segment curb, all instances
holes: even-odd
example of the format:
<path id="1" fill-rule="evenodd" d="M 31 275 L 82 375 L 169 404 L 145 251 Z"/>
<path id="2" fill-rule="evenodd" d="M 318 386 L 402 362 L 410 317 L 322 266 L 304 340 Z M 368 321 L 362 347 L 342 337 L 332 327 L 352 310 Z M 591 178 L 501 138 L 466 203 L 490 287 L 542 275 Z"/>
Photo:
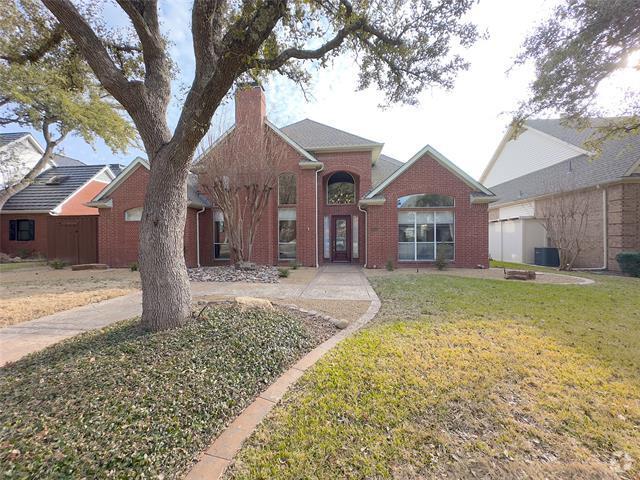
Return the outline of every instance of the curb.
<path id="1" fill-rule="evenodd" d="M 360 318 L 313 349 L 300 359 L 263 392 L 230 424 L 220 434 L 202 454 L 197 462 L 185 476 L 185 480 L 216 480 L 221 479 L 246 439 L 251 435 L 262 421 L 296 381 L 323 356 L 342 341 L 355 333 L 375 317 L 380 308 L 381 303 L 377 295 L 371 286 L 367 284 L 367 292 L 372 300 L 368 309 Z"/>

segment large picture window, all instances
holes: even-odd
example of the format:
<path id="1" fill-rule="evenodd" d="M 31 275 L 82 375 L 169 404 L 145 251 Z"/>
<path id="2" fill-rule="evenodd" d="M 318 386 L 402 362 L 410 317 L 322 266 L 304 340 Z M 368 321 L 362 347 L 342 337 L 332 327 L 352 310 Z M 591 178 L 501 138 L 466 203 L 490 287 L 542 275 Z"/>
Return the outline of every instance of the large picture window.
<path id="1" fill-rule="evenodd" d="M 282 208 L 278 210 L 278 256 L 280 260 L 296 260 L 296 209 L 286 209 Z"/>
<path id="2" fill-rule="evenodd" d="M 226 234 L 223 215 L 221 211 L 216 211 L 214 214 L 214 259 L 219 260 L 228 260 L 230 257 L 230 252 L 228 239 Z"/>
<path id="3" fill-rule="evenodd" d="M 327 183 L 327 204 L 331 205 L 348 204 L 354 204 L 356 196 L 355 187 L 355 182 L 352 176 L 346 172 L 337 172 L 332 174 Z"/>
<path id="4" fill-rule="evenodd" d="M 288 172 L 286 173 L 282 173 L 278 178 L 278 205 L 282 206 L 287 205 L 294 205 L 297 203 L 296 198 L 297 194 L 296 175 L 293 173 Z"/>
<path id="5" fill-rule="evenodd" d="M 31 241 L 35 240 L 35 221 L 30 219 L 18 219 L 16 220 L 10 220 L 9 225 L 9 241 Z"/>
<path id="6" fill-rule="evenodd" d="M 423 212 L 417 211 L 399 211 L 398 215 L 399 235 L 398 255 L 400 261 L 433 261 L 439 257 L 448 260 L 453 260 L 455 247 L 454 238 L 454 213 L 450 211 Z"/>
<path id="7" fill-rule="evenodd" d="M 431 208 L 454 207 L 454 198 L 448 195 L 432 194 L 416 194 L 412 195 L 409 195 L 398 198 L 397 203 L 397 208 Z"/>

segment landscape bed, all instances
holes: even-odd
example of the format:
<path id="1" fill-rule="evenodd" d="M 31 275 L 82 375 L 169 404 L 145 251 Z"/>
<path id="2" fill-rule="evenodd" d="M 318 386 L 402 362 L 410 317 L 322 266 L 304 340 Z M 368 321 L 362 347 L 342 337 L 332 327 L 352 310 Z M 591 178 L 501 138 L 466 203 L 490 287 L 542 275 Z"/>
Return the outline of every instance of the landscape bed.
<path id="1" fill-rule="evenodd" d="M 640 469 L 640 281 L 636 279 L 598 276 L 595 285 L 548 285 L 429 275 L 372 278 L 372 283 L 383 303 L 375 322 L 331 351 L 305 375 L 246 443 L 226 477 L 236 479 L 359 478 L 483 478 L 636 479 Z"/>
<path id="2" fill-rule="evenodd" d="M 53 346 L 0 369 L 0 470 L 5 478 L 178 478 L 188 470 L 198 455 L 244 407 L 302 355 L 335 333 L 334 326 L 284 308 L 242 310 L 236 305 L 220 304 L 203 309 L 199 318 L 175 330 L 151 334 L 141 331 L 136 320 L 125 321 L 100 331 L 90 332 Z"/>

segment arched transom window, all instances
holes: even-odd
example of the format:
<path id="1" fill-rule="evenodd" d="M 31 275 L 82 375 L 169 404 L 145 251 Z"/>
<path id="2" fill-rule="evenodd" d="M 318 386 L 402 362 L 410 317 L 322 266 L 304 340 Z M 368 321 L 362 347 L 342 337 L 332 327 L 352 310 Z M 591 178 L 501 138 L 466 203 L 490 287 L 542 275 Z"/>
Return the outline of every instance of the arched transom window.
<path id="1" fill-rule="evenodd" d="M 356 199 L 355 184 L 354 178 L 348 172 L 336 172 L 329 177 L 327 185 L 327 204 L 331 205 L 348 204 L 354 204 Z"/>

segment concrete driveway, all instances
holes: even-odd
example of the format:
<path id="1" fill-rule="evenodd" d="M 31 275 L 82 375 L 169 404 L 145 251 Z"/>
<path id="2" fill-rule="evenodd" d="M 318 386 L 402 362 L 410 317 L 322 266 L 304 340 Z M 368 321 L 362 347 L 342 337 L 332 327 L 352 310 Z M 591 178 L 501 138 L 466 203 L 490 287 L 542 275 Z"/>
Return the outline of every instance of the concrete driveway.
<path id="1" fill-rule="evenodd" d="M 90 330 L 102 328 L 113 323 L 141 315 L 141 292 L 79 307 L 8 327 L 0 329 L 0 366 L 65 339 Z M 192 282 L 192 293 L 194 298 L 213 295 L 226 296 L 249 296 L 281 300 L 288 299 L 358 300 L 373 301 L 375 295 L 360 267 L 349 265 L 331 265 L 319 268 L 316 274 L 308 282 L 297 284 L 289 284 L 285 283 L 271 284 L 232 282 Z"/>

